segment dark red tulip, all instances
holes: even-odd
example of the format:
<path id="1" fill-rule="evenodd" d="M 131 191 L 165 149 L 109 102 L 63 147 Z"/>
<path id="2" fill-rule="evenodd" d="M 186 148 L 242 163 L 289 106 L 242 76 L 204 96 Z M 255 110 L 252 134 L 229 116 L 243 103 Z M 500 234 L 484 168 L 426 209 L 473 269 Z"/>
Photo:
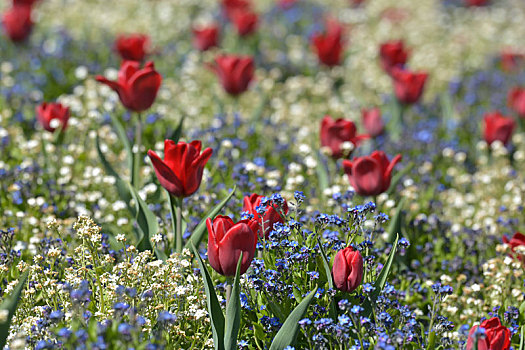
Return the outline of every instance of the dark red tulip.
<path id="1" fill-rule="evenodd" d="M 31 32 L 33 26 L 32 15 L 32 9 L 30 5 L 20 4 L 22 5 L 14 5 L 5 12 L 3 13 L 2 20 L 3 26 L 6 34 L 10 39 L 12 41 L 16 43 L 25 41 L 29 36 Z"/>
<path id="2" fill-rule="evenodd" d="M 213 269 L 223 276 L 235 276 L 237 264 L 241 253 L 243 254 L 241 263 L 240 274 L 244 274 L 250 266 L 255 254 L 257 239 L 257 235 L 251 230 L 249 220 L 242 220 L 235 224 L 230 217 L 224 216 L 218 216 L 212 221 L 210 217 L 206 221 L 208 232 L 208 260 Z"/>
<path id="3" fill-rule="evenodd" d="M 111 81 L 102 76 L 97 76 L 96 80 L 108 86 L 117 92 L 122 103 L 127 109 L 137 112 L 141 112 L 150 108 L 154 102 L 162 81 L 161 75 L 155 70 L 153 62 L 147 62 L 144 67 L 140 70 L 140 63 L 135 61 L 124 61 L 119 71 L 117 81 Z"/>
<path id="4" fill-rule="evenodd" d="M 12 0 L 12 4 L 15 5 L 26 5 L 31 6 L 35 4 L 35 3 L 40 0 Z"/>
<path id="5" fill-rule="evenodd" d="M 326 24 L 325 32 L 315 34 L 312 38 L 313 47 L 317 55 L 320 62 L 325 65 L 331 67 L 341 64 L 343 57 L 344 42 L 343 39 L 343 28 L 341 24 L 334 20 L 329 20 Z"/>
<path id="6" fill-rule="evenodd" d="M 393 67 L 404 67 L 407 61 L 409 53 L 405 47 L 403 41 L 399 40 L 393 40 L 381 44 L 380 48 L 379 53 L 381 65 L 384 71 L 390 73 Z"/>
<path id="7" fill-rule="evenodd" d="M 525 249 L 525 235 L 519 232 L 516 232 L 510 240 L 505 236 L 503 236 L 503 241 L 504 243 L 509 245 L 513 253 L 516 253 L 516 248 L 519 247 L 524 247 L 521 249 Z M 521 262 L 525 263 L 525 255 L 523 254 L 517 253 L 517 257 Z"/>
<path id="8" fill-rule="evenodd" d="M 487 0 L 464 0 L 466 6 L 472 7 L 476 7 L 488 5 L 489 1 Z"/>
<path id="9" fill-rule="evenodd" d="M 507 49 L 508 50 L 504 50 L 501 54 L 501 65 L 503 70 L 507 72 L 513 71 L 521 65 L 522 65 L 525 59 L 525 55 L 511 51 Z"/>
<path id="10" fill-rule="evenodd" d="M 200 28 L 194 28 L 193 31 L 193 41 L 192 41 L 194 48 L 200 51 L 205 51 L 213 47 L 217 47 L 219 38 L 219 27 L 216 25 L 211 25 L 206 27 Z"/>
<path id="11" fill-rule="evenodd" d="M 403 158 L 398 154 L 391 162 L 383 151 L 374 151 L 371 155 L 355 158 L 352 161 L 348 160 L 343 160 L 343 168 L 348 177 L 351 184 L 359 195 L 364 196 L 375 196 L 387 191 L 389 189 L 391 182 L 391 176 L 394 166 Z"/>
<path id="12" fill-rule="evenodd" d="M 485 129 L 484 130 L 484 138 L 487 143 L 490 144 L 497 140 L 501 142 L 506 145 L 509 141 L 513 132 L 516 126 L 516 124 L 513 118 L 504 116 L 498 112 L 494 112 L 485 115 L 484 118 Z"/>
<path id="13" fill-rule="evenodd" d="M 511 333 L 509 329 L 502 325 L 498 317 L 494 317 L 484 321 L 478 326 L 473 326 L 470 331 L 467 343 L 466 350 L 509 350 L 511 343 Z M 479 326 L 484 329 L 485 337 L 478 337 L 477 349 L 474 348 L 475 344 L 475 333 Z"/>
<path id="14" fill-rule="evenodd" d="M 250 1 L 248 0 L 222 0 L 221 4 L 224 15 L 230 20 L 234 17 L 233 16 L 236 12 L 243 11 L 250 11 L 252 6 Z"/>
<path id="15" fill-rule="evenodd" d="M 332 270 L 333 280 L 336 288 L 344 292 L 353 292 L 361 284 L 363 277 L 363 258 L 360 253 L 352 247 L 348 247 L 339 251 L 338 252 L 334 259 Z"/>
<path id="16" fill-rule="evenodd" d="M 280 8 L 284 10 L 290 9 L 292 7 L 296 4 L 298 0 L 278 0 L 277 3 L 279 7 Z"/>
<path id="17" fill-rule="evenodd" d="M 243 37 L 248 36 L 252 34 L 256 31 L 258 24 L 258 16 L 256 13 L 249 11 L 234 11 L 231 20 L 234 25 L 239 36 Z"/>
<path id="18" fill-rule="evenodd" d="M 69 108 L 59 103 L 47 103 L 45 102 L 36 107 L 36 117 L 38 121 L 46 131 L 53 132 L 59 127 L 64 131 L 67 127 L 68 121 L 70 117 L 70 113 Z"/>
<path id="19" fill-rule="evenodd" d="M 369 138 L 369 135 L 357 135 L 357 130 L 355 125 L 352 121 L 341 118 L 334 120 L 328 115 L 326 115 L 321 122 L 320 138 L 322 147 L 330 148 L 332 157 L 337 159 L 344 156 L 342 146 L 344 142 L 350 142 L 356 147 L 364 140 Z"/>
<path id="20" fill-rule="evenodd" d="M 363 125 L 368 134 L 372 137 L 376 137 L 380 135 L 384 132 L 384 123 L 381 115 L 381 111 L 378 107 L 370 109 L 362 109 L 362 113 L 361 113 Z"/>
<path id="21" fill-rule="evenodd" d="M 150 45 L 150 41 L 149 37 L 143 34 L 128 34 L 118 36 L 115 42 L 115 48 L 123 60 L 142 61 L 147 53 L 149 49 Z"/>
<path id="22" fill-rule="evenodd" d="M 268 238 L 269 234 L 273 229 L 275 223 L 284 223 L 284 219 L 281 215 L 279 211 L 277 210 L 270 204 L 266 206 L 266 210 L 262 218 L 260 216 L 255 209 L 261 204 L 261 200 L 265 197 L 254 193 L 249 196 L 245 196 L 244 199 L 243 211 L 247 212 L 253 215 L 255 220 L 258 224 L 258 229 L 254 230 L 254 232 L 259 233 L 259 236 Z M 285 216 L 288 212 L 288 206 L 286 201 L 285 201 L 282 210 L 283 208 Z"/>
<path id="23" fill-rule="evenodd" d="M 520 118 L 525 118 L 525 88 L 521 87 L 514 87 L 509 91 L 508 96 L 508 104 L 510 108 L 518 114 Z"/>
<path id="24" fill-rule="evenodd" d="M 147 153 L 151 160 L 157 177 L 160 183 L 169 193 L 178 198 L 187 197 L 191 195 L 197 191 L 202 180 L 203 171 L 205 166 L 213 152 L 211 148 L 206 148 L 201 152 L 201 141 L 193 141 L 190 143 L 180 142 L 177 144 L 171 140 L 165 140 L 164 149 L 164 161 L 154 151 L 150 150 Z"/>
<path id="25" fill-rule="evenodd" d="M 222 55 L 215 58 L 215 64 L 210 67 L 216 74 L 225 91 L 231 95 L 236 96 L 242 93 L 248 89 L 248 87 L 254 76 L 255 68 L 254 63 L 252 58 L 247 56 Z"/>
<path id="26" fill-rule="evenodd" d="M 407 105 L 416 103 L 421 98 L 428 75 L 426 72 L 415 72 L 395 67 L 391 69 L 391 73 L 394 84 L 395 95 L 399 102 Z"/>

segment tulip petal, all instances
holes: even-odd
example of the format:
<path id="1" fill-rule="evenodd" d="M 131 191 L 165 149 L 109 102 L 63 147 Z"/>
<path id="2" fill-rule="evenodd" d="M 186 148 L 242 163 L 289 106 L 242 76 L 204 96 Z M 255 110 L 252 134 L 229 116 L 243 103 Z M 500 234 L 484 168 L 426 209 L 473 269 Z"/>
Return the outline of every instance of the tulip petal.
<path id="1" fill-rule="evenodd" d="M 168 192 L 177 197 L 183 197 L 183 187 L 181 182 L 174 173 L 164 161 L 153 151 L 149 150 L 147 154 L 150 158 L 152 162 L 155 172 L 160 183 Z"/>
<path id="2" fill-rule="evenodd" d="M 242 250 L 243 255 L 240 274 L 245 273 L 254 257 L 256 240 L 255 236 L 249 225 L 243 222 L 240 222 L 230 228 L 219 244 L 219 259 L 224 276 L 233 276 L 235 275 L 237 263 Z"/>

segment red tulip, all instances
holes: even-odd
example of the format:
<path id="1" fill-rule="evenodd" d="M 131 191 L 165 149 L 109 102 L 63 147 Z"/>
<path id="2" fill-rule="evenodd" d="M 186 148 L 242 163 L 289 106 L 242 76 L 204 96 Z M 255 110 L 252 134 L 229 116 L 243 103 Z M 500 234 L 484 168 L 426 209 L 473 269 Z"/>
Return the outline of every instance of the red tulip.
<path id="1" fill-rule="evenodd" d="M 510 117 L 506 117 L 498 112 L 493 112 L 485 115 L 484 120 L 485 125 L 484 134 L 484 138 L 487 143 L 490 144 L 497 140 L 502 142 L 505 146 L 508 142 L 516 125 L 515 121 Z"/>
<path id="2" fill-rule="evenodd" d="M 142 61 L 147 53 L 149 49 L 150 44 L 150 40 L 148 36 L 141 34 L 129 34 L 127 35 L 122 35 L 118 36 L 115 42 L 115 48 L 123 60 Z"/>
<path id="3" fill-rule="evenodd" d="M 25 5 L 14 5 L 3 14 L 2 19 L 3 26 L 6 33 L 9 38 L 14 42 L 22 42 L 26 40 L 30 34 L 33 26 L 33 22 L 31 17 L 32 13 L 32 9 L 30 5 Z"/>
<path id="4" fill-rule="evenodd" d="M 391 180 L 391 176 L 394 166 L 403 158 L 399 154 L 390 162 L 383 151 L 375 151 L 370 155 L 352 159 L 352 161 L 348 160 L 343 160 L 343 168 L 348 177 L 351 184 L 359 195 L 364 196 L 375 196 L 387 191 L 390 186 Z"/>
<path id="5" fill-rule="evenodd" d="M 350 0 L 350 4 L 355 7 L 360 5 L 364 3 L 366 1 L 364 0 Z"/>
<path id="6" fill-rule="evenodd" d="M 510 350 L 511 340 L 511 333 L 509 329 L 502 325 L 498 317 L 494 317 L 484 321 L 478 326 L 473 326 L 470 331 L 467 343 L 466 350 Z M 484 328 L 485 337 L 478 337 L 477 349 L 474 348 L 475 342 L 475 333 L 478 327 Z"/>
<path id="7" fill-rule="evenodd" d="M 68 120 L 70 116 L 70 112 L 68 107 L 66 107 L 59 103 L 47 103 L 45 102 L 36 107 L 36 117 L 38 121 L 43 127 L 46 131 L 53 132 L 59 127 L 63 130 L 67 129 Z"/>
<path id="8" fill-rule="evenodd" d="M 13 0 L 12 3 L 12 4 L 16 6 L 17 5 L 26 5 L 31 6 L 35 4 L 35 3 L 40 0 Z"/>
<path id="9" fill-rule="evenodd" d="M 469 6 L 473 7 L 476 6 L 476 7 L 488 5 L 488 0 L 464 0 L 466 5 Z"/>
<path id="10" fill-rule="evenodd" d="M 218 47 L 219 31 L 219 27 L 216 25 L 212 25 L 210 26 L 196 29 L 198 28 L 193 29 L 193 47 L 200 51 L 205 51 L 213 47 Z"/>
<path id="11" fill-rule="evenodd" d="M 253 215 L 258 225 L 254 231 L 262 237 L 268 238 L 269 234 L 273 229 L 275 223 L 284 223 L 284 220 L 279 211 L 275 209 L 272 205 L 267 205 L 266 210 L 262 218 L 259 215 L 255 209 L 261 204 L 261 200 L 265 197 L 254 193 L 249 196 L 245 196 L 244 199 L 243 211 L 247 212 Z M 288 206 L 286 200 L 283 206 L 285 216 L 288 212 Z M 259 232 L 259 228 L 264 232 Z"/>
<path id="12" fill-rule="evenodd" d="M 509 50 L 506 50 L 501 53 L 501 65 L 503 70 L 508 72 L 511 71 L 515 70 L 519 65 L 523 64 L 525 57 L 523 54 L 513 52 Z"/>
<path id="13" fill-rule="evenodd" d="M 180 142 L 177 144 L 171 140 L 165 140 L 164 151 L 164 161 L 154 151 L 150 150 L 147 153 L 151 160 L 157 177 L 160 183 L 169 193 L 178 198 L 187 197 L 191 195 L 197 191 L 202 180 L 203 171 L 205 166 L 213 152 L 211 148 L 206 148 L 201 152 L 201 141 L 193 141 L 190 143 Z"/>
<path id="14" fill-rule="evenodd" d="M 119 71 L 117 81 L 110 81 L 102 76 L 97 76 L 96 80 L 108 86 L 117 92 L 122 103 L 127 109 L 137 112 L 141 112 L 150 108 L 154 102 L 162 81 L 161 75 L 155 70 L 153 62 L 147 62 L 144 67 L 140 70 L 140 63 L 135 61 L 124 61 Z"/>
<path id="15" fill-rule="evenodd" d="M 278 0 L 277 3 L 280 8 L 284 10 L 288 9 L 292 7 L 296 4 L 298 0 Z"/>
<path id="16" fill-rule="evenodd" d="M 238 12 L 239 11 L 247 11 L 251 10 L 251 2 L 248 0 L 222 0 L 222 3 L 221 3 L 223 11 L 226 17 L 230 20 L 233 18 L 234 13 Z"/>
<path id="17" fill-rule="evenodd" d="M 237 264 L 241 253 L 243 254 L 241 265 L 240 274 L 244 274 L 249 267 L 253 259 L 256 248 L 257 235 L 251 230 L 249 220 L 242 220 L 235 224 L 230 217 L 224 216 L 218 216 L 212 221 L 210 217 L 206 221 L 208 232 L 208 259 L 211 266 L 215 270 L 220 274 L 226 276 L 235 276 Z"/>
<path id="18" fill-rule="evenodd" d="M 231 95 L 236 96 L 247 90 L 249 85 L 253 78 L 255 69 L 252 57 L 243 56 L 224 55 L 216 57 L 215 64 L 210 67 L 216 73 L 225 91 Z"/>
<path id="19" fill-rule="evenodd" d="M 508 106 L 518 114 L 520 118 L 525 118 L 525 88 L 521 87 L 514 87 L 509 91 L 508 96 Z"/>
<path id="20" fill-rule="evenodd" d="M 406 63 L 409 54 L 408 50 L 404 47 L 404 43 L 400 40 L 393 41 L 389 41 L 381 44 L 380 49 L 380 60 L 382 68 L 385 72 L 390 73 L 393 67 L 403 67 Z"/>
<path id="21" fill-rule="evenodd" d="M 414 104 L 419 100 L 423 92 L 428 75 L 426 72 L 412 72 L 408 70 L 405 70 L 395 67 L 390 71 L 394 82 L 394 88 L 396 97 L 400 103 L 407 104 Z"/>
<path id="22" fill-rule="evenodd" d="M 343 39 L 343 28 L 341 24 L 334 20 L 328 20 L 326 26 L 325 33 L 323 34 L 319 33 L 314 35 L 312 39 L 313 46 L 320 62 L 329 67 L 335 66 L 340 64 L 342 60 L 344 44 Z"/>
<path id="23" fill-rule="evenodd" d="M 232 15 L 232 21 L 237 31 L 238 35 L 242 37 L 251 35 L 256 31 L 258 24 L 258 18 L 257 14 L 250 11 L 235 11 Z"/>
<path id="24" fill-rule="evenodd" d="M 504 243 L 509 245 L 511 249 L 512 252 L 515 253 L 517 247 L 523 247 L 525 250 L 525 235 L 519 232 L 516 232 L 510 240 L 505 236 L 503 236 L 503 241 Z M 525 255 L 518 253 L 518 258 L 521 262 L 525 263 Z"/>
<path id="25" fill-rule="evenodd" d="M 363 258 L 360 253 L 352 247 L 348 247 L 339 251 L 338 252 L 334 259 L 332 270 L 333 280 L 336 288 L 344 292 L 352 292 L 361 284 L 363 277 Z"/>
<path id="26" fill-rule="evenodd" d="M 328 115 L 326 115 L 321 122 L 320 138 L 322 147 L 330 148 L 332 157 L 336 159 L 344 156 L 342 147 L 344 142 L 349 142 L 356 146 L 357 146 L 364 140 L 369 138 L 369 135 L 357 135 L 356 125 L 352 121 L 343 119 L 341 118 L 334 120 Z"/>
<path id="27" fill-rule="evenodd" d="M 361 113 L 363 125 L 368 134 L 372 137 L 376 137 L 380 135 L 384 132 L 384 122 L 383 122 L 380 109 L 376 107 L 371 109 L 362 109 L 362 113 Z"/>

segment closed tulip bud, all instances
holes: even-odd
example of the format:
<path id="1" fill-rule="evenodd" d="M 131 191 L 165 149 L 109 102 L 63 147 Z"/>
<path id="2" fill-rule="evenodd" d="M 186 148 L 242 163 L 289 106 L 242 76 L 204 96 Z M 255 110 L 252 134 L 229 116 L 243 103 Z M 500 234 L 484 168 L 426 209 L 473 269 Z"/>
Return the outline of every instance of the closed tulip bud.
<path id="1" fill-rule="evenodd" d="M 10 39 L 12 41 L 16 43 L 25 41 L 29 36 L 31 32 L 33 26 L 32 15 L 32 10 L 31 5 L 21 4 L 16 5 L 16 4 L 3 13 L 2 20 L 3 26 L 6 34 Z"/>
<path id="2" fill-rule="evenodd" d="M 515 112 L 517 113 L 520 118 L 525 118 L 525 88 L 521 87 L 514 87 L 509 91 L 508 96 L 508 104 L 511 109 Z"/>
<path id="3" fill-rule="evenodd" d="M 473 7 L 478 7 L 488 5 L 489 1 L 487 0 L 464 0 L 466 6 Z"/>
<path id="4" fill-rule="evenodd" d="M 518 67 L 523 64 L 525 57 L 523 54 L 514 52 L 508 49 L 504 50 L 501 54 L 501 66 L 504 71 L 509 72 L 514 70 Z"/>
<path id="5" fill-rule="evenodd" d="M 251 2 L 248 0 L 222 0 L 221 5 L 223 12 L 227 19 L 232 20 L 235 13 L 241 11 L 250 11 L 252 6 L 251 7 Z"/>
<path id="6" fill-rule="evenodd" d="M 321 146 L 330 149 L 332 158 L 337 159 L 349 154 L 344 154 L 342 147 L 344 142 L 349 142 L 356 146 L 357 146 L 364 140 L 369 138 L 369 135 L 357 135 L 357 130 L 355 125 L 352 121 L 340 118 L 335 120 L 328 115 L 326 115 L 322 120 L 320 134 Z"/>
<path id="7" fill-rule="evenodd" d="M 223 87 L 226 92 L 231 95 L 236 96 L 242 93 L 248 89 L 248 87 L 254 76 L 255 66 L 251 57 L 230 55 L 224 55 L 216 57 L 215 64 L 210 67 L 214 71 Z"/>
<path id="8" fill-rule="evenodd" d="M 268 204 L 264 213 L 261 217 L 257 212 L 256 208 L 261 205 L 261 200 L 265 197 L 254 193 L 249 196 L 244 197 L 243 211 L 253 215 L 255 221 L 258 225 L 254 231 L 256 233 L 258 233 L 260 237 L 268 238 L 269 234 L 273 229 L 275 223 L 284 223 L 284 219 L 279 211 L 275 209 L 272 205 Z M 285 216 L 288 212 L 288 207 L 286 199 L 282 207 L 283 213 Z"/>
<path id="9" fill-rule="evenodd" d="M 353 292 L 361 284 L 363 277 L 363 258 L 359 251 L 358 251 L 352 247 L 348 247 L 339 251 L 338 252 L 335 257 L 332 269 L 332 274 L 335 287 L 344 292 Z"/>
<path id="10" fill-rule="evenodd" d="M 208 260 L 213 269 L 223 276 L 234 276 L 236 273 L 236 268 L 242 251 L 242 258 L 240 274 L 244 274 L 250 266 L 255 254 L 257 239 L 257 235 L 250 229 L 250 220 L 242 220 L 235 224 L 230 217 L 224 216 L 218 216 L 212 221 L 210 217 L 206 221 L 208 232 Z"/>
<path id="11" fill-rule="evenodd" d="M 505 236 L 503 236 L 503 242 L 508 245 L 510 246 L 511 250 L 513 253 L 517 253 L 517 256 L 520 261 L 525 263 L 525 256 L 523 252 L 519 253 L 516 252 L 516 248 L 521 247 L 523 247 L 520 249 L 525 249 L 525 235 L 519 232 L 516 232 L 510 240 Z"/>
<path id="12" fill-rule="evenodd" d="M 343 28 L 341 24 L 334 20 L 329 20 L 326 24 L 325 32 L 315 34 L 312 38 L 313 47 L 318 58 L 321 63 L 329 67 L 335 66 L 341 64 L 343 57 L 344 42 L 343 39 Z"/>
<path id="13" fill-rule="evenodd" d="M 390 71 L 394 82 L 394 88 L 396 97 L 400 103 L 407 105 L 416 103 L 421 98 L 428 75 L 426 72 L 413 72 L 395 67 Z"/>
<path id="14" fill-rule="evenodd" d="M 35 4 L 35 3 L 40 0 L 13 0 L 12 3 L 12 4 L 16 6 L 17 5 L 26 5 L 31 6 Z"/>
<path id="15" fill-rule="evenodd" d="M 384 71 L 390 74 L 391 70 L 395 67 L 403 68 L 407 61 L 409 53 L 405 47 L 403 41 L 399 40 L 384 42 L 380 47 L 380 53 L 379 53 L 381 65 Z"/>
<path id="16" fill-rule="evenodd" d="M 59 127 L 64 131 L 67 127 L 68 121 L 70 117 L 70 112 L 68 107 L 66 107 L 59 103 L 47 103 L 45 102 L 36 107 L 36 117 L 38 121 L 46 131 L 53 132 Z"/>
<path id="17" fill-rule="evenodd" d="M 502 325 L 498 317 L 494 317 L 484 321 L 478 326 L 473 326 L 470 331 L 467 343 L 466 350 L 509 350 L 511 343 L 511 333 L 509 329 Z M 476 339 L 477 337 L 477 348 L 475 348 Z M 481 331 L 478 329 L 480 328 L 484 329 Z"/>
<path id="18" fill-rule="evenodd" d="M 165 140 L 164 151 L 164 161 L 154 151 L 150 150 L 147 153 L 150 158 L 157 177 L 160 183 L 169 193 L 178 198 L 187 197 L 191 195 L 197 191 L 202 180 L 203 171 L 205 166 L 213 152 L 211 148 L 206 148 L 201 152 L 201 141 L 193 141 L 190 143 L 180 142 L 177 144 L 171 140 Z"/>
<path id="19" fill-rule="evenodd" d="M 258 15 L 250 11 L 235 11 L 232 16 L 232 22 L 234 25 L 239 36 L 243 37 L 248 36 L 252 34 L 256 31 L 258 24 Z"/>
<path id="20" fill-rule="evenodd" d="M 351 161 L 347 160 L 343 160 L 343 168 L 348 177 L 351 184 L 359 195 L 364 196 L 375 196 L 387 191 L 391 183 L 391 176 L 394 166 L 402 159 L 401 155 L 397 155 L 391 162 L 383 151 L 374 151 L 371 155 L 355 158 Z"/>
<path id="21" fill-rule="evenodd" d="M 117 81 L 111 81 L 102 76 L 97 76 L 96 80 L 108 86 L 118 93 L 121 103 L 128 109 L 137 112 L 141 112 L 151 107 L 155 100 L 162 81 L 161 75 L 155 70 L 153 62 L 147 62 L 144 67 L 140 70 L 140 63 L 135 61 L 124 61 L 119 71 Z"/>
<path id="22" fill-rule="evenodd" d="M 219 27 L 215 25 L 210 25 L 210 26 L 199 28 L 193 28 L 193 39 L 192 43 L 194 48 L 200 51 L 205 51 L 213 47 L 217 47 L 219 38 Z"/>
<path id="23" fill-rule="evenodd" d="M 490 144 L 497 140 L 502 142 L 505 146 L 509 141 L 512 133 L 516 126 L 515 122 L 512 118 L 503 116 L 500 112 L 494 112 L 485 115 L 484 120 L 485 127 L 484 132 L 484 138 L 487 143 Z"/>
<path id="24" fill-rule="evenodd" d="M 123 60 L 138 61 L 142 61 L 148 52 L 150 45 L 150 40 L 148 36 L 141 34 L 130 34 L 128 35 L 122 35 L 118 36 L 115 42 L 115 48 Z"/>
<path id="25" fill-rule="evenodd" d="M 361 113 L 363 125 L 368 134 L 372 137 L 376 137 L 380 135 L 384 132 L 384 123 L 382 119 L 381 112 L 379 108 L 374 108 L 370 109 L 362 109 L 362 113 Z"/>

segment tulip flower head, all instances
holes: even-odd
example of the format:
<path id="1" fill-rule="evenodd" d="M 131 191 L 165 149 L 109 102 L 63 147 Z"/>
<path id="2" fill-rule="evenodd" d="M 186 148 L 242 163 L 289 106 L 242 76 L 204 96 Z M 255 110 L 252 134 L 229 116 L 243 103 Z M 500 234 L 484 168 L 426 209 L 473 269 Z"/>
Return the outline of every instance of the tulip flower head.
<path id="1" fill-rule="evenodd" d="M 164 151 L 164 161 L 154 151 L 150 150 L 147 153 L 150 158 L 157 177 L 161 185 L 172 195 L 179 198 L 190 196 L 197 191 L 202 180 L 203 171 L 205 166 L 213 152 L 211 148 L 206 148 L 201 152 L 201 141 L 193 141 L 190 143 L 180 142 L 177 144 L 171 140 L 165 140 Z"/>
<path id="2" fill-rule="evenodd" d="M 46 131 L 53 132 L 58 128 L 61 128 L 61 130 L 65 130 L 67 127 L 68 121 L 70 117 L 70 113 L 69 108 L 59 103 L 47 103 L 45 102 L 36 107 L 36 117 L 38 121 Z"/>
<path id="3" fill-rule="evenodd" d="M 363 266 L 363 258 L 359 251 L 352 247 L 348 247 L 341 250 L 335 255 L 332 271 L 332 275 L 335 287 L 344 292 L 352 292 L 362 283 L 364 269 Z"/>
<path id="4" fill-rule="evenodd" d="M 335 20 L 332 19 L 327 21 L 325 31 L 324 33 L 317 33 L 312 38 L 312 42 L 314 50 L 317 55 L 319 61 L 323 64 L 329 67 L 335 66 L 341 64 L 343 57 L 344 42 L 343 35 L 343 28 L 341 24 Z"/>
<path id="5" fill-rule="evenodd" d="M 122 35 L 118 36 L 115 42 L 115 48 L 123 60 L 142 61 L 148 52 L 150 47 L 150 40 L 148 36 L 141 34 L 130 34 L 126 35 Z"/>
<path id="6" fill-rule="evenodd" d="M 505 236 L 503 236 L 503 242 L 509 246 L 511 250 L 522 263 L 525 263 L 525 235 L 519 232 L 516 232 L 510 240 Z"/>
<path id="7" fill-rule="evenodd" d="M 216 74 L 225 91 L 232 96 L 237 96 L 247 90 L 250 83 L 253 80 L 255 68 L 253 60 L 251 57 L 230 55 L 220 55 L 215 60 L 215 64 L 210 67 Z"/>
<path id="8" fill-rule="evenodd" d="M 117 81 L 111 81 L 102 76 L 97 76 L 96 80 L 108 86 L 118 94 L 121 102 L 128 109 L 132 111 L 139 112 L 145 111 L 151 107 L 155 100 L 162 81 L 161 75 L 155 70 L 153 62 L 147 62 L 141 70 L 140 63 L 135 61 L 124 61 L 119 71 Z"/>
<path id="9" fill-rule="evenodd" d="M 258 24 L 258 15 L 254 12 L 242 10 L 233 11 L 231 20 L 234 25 L 239 36 L 244 37 L 248 36 L 252 34 L 256 31 Z"/>
<path id="10" fill-rule="evenodd" d="M 392 161 L 389 161 L 387 155 L 382 151 L 375 151 L 370 155 L 352 159 L 352 161 L 348 160 L 343 160 L 343 167 L 352 186 L 359 195 L 364 196 L 375 196 L 387 191 L 389 189 L 391 182 L 391 176 L 394 166 L 402 159 L 401 155 L 397 155 Z"/>
<path id="11" fill-rule="evenodd" d="M 210 25 L 210 26 L 199 28 L 193 28 L 193 39 L 192 43 L 194 48 L 200 51 L 205 51 L 213 47 L 217 47 L 219 38 L 219 27 L 216 25 Z"/>
<path id="12" fill-rule="evenodd" d="M 478 326 L 473 326 L 469 333 L 466 350 L 509 350 L 511 343 L 511 333 L 509 329 L 501 324 L 499 317 L 494 317 L 484 321 Z M 474 348 L 476 341 L 477 336 L 477 349 Z M 478 328 L 483 328 L 482 332 L 478 331 Z"/>
<path id="13" fill-rule="evenodd" d="M 33 25 L 32 16 L 32 10 L 31 5 L 21 4 L 16 4 L 3 13 L 2 19 L 2 23 L 6 34 L 12 42 L 19 43 L 25 41 L 29 36 L 32 30 Z"/>
<path id="14" fill-rule="evenodd" d="M 521 87 L 514 87 L 509 91 L 508 95 L 508 99 L 507 99 L 509 107 L 515 112 L 517 113 L 520 118 L 525 118 L 525 88 Z"/>
<path id="15" fill-rule="evenodd" d="M 209 217 L 206 222 L 208 233 L 208 260 L 213 269 L 223 276 L 235 276 L 237 264 L 242 251 L 242 258 L 240 274 L 244 274 L 250 266 L 255 254 L 257 240 L 257 236 L 252 230 L 249 220 L 242 220 L 235 224 L 229 216 L 217 216 L 213 221 Z"/>
<path id="16" fill-rule="evenodd" d="M 391 70 L 395 67 L 403 68 L 407 61 L 409 53 L 405 47 L 403 41 L 399 40 L 393 40 L 381 44 L 379 52 L 380 59 L 381 65 L 384 71 L 390 74 Z"/>
<path id="17" fill-rule="evenodd" d="M 489 4 L 489 1 L 487 0 L 464 0 L 466 6 L 472 7 L 476 7 L 485 6 Z"/>
<path id="18" fill-rule="evenodd" d="M 358 135 L 356 127 L 352 121 L 341 118 L 334 120 L 328 114 L 321 120 L 321 128 L 320 132 L 321 146 L 329 149 L 333 158 L 337 159 L 347 155 L 364 140 L 368 139 L 370 135 Z M 350 150 L 344 151 L 344 143 L 350 143 L 351 147 Z"/>
<path id="19" fill-rule="evenodd" d="M 415 72 L 395 67 L 391 69 L 391 75 L 393 79 L 395 95 L 399 102 L 406 105 L 414 104 L 421 98 L 428 75 L 426 72 Z"/>
<path id="20" fill-rule="evenodd" d="M 384 132 L 384 123 L 381 115 L 381 111 L 378 107 L 370 109 L 362 109 L 361 116 L 363 125 L 368 134 L 372 137 L 376 137 L 380 135 Z"/>
<path id="21" fill-rule="evenodd" d="M 501 114 L 502 113 L 496 112 L 485 114 L 484 121 L 485 126 L 484 131 L 484 138 L 486 142 L 490 145 L 495 141 L 501 141 L 505 146 L 509 141 L 511 136 L 516 126 L 515 121 L 510 117 L 506 117 Z"/>
<path id="22" fill-rule="evenodd" d="M 258 213 L 258 207 L 260 207 L 262 200 L 266 197 L 254 193 L 249 196 L 244 197 L 243 211 L 253 215 L 254 219 L 258 223 L 258 227 L 254 231 L 262 237 L 268 238 L 270 233 L 273 229 L 275 223 L 284 223 L 285 221 L 282 214 L 286 215 L 288 212 L 288 207 L 286 199 L 279 209 L 272 203 L 265 204 L 265 209 L 263 214 Z"/>
<path id="23" fill-rule="evenodd" d="M 514 70 L 523 64 L 525 60 L 525 55 L 511 51 L 510 49 L 505 49 L 501 54 L 501 66 L 504 71 L 509 72 Z"/>
<path id="24" fill-rule="evenodd" d="M 232 20 L 235 13 L 241 11 L 250 11 L 252 7 L 251 1 L 247 0 L 222 0 L 221 5 L 224 14 L 228 20 Z"/>

